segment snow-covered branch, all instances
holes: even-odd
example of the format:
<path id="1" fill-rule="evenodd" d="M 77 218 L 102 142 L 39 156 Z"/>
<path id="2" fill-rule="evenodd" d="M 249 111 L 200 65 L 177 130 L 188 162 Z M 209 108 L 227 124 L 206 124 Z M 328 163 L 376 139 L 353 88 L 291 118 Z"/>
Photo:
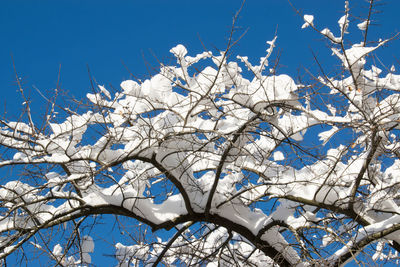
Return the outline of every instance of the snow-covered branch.
<path id="1" fill-rule="evenodd" d="M 349 3 L 345 3 L 345 14 L 339 21 L 340 35 L 336 38 L 329 29 L 317 30 L 318 19 L 305 14 L 303 28 L 311 27 L 327 38 L 332 46 L 331 50 L 343 68 L 339 76 L 313 75 L 318 84 L 303 85 L 288 75 L 265 70 L 269 65 L 277 39 L 267 42 L 269 46 L 259 65 L 254 67 L 246 56 L 228 57 L 228 50 L 216 55 L 209 51 L 193 56 L 180 44 L 169 50 L 178 62 L 174 65 L 162 65 L 158 74 L 144 81 L 125 80 L 121 83 L 119 92 L 112 94 L 105 86 L 99 85 L 98 91 L 87 95 L 90 104 L 87 111 L 68 113 L 65 117 L 47 116 L 42 129 L 37 129 L 31 118 L 19 121 L 0 120 L 0 145 L 6 149 L 0 161 L 1 169 L 15 168 L 13 175 L 0 188 L 0 257 L 4 258 L 30 244 L 47 253 L 51 259 L 64 266 L 90 264 L 94 246 L 93 237 L 79 233 L 86 220 L 104 214 L 128 217 L 151 227 L 155 234 L 161 229 L 175 231 L 175 235 L 146 243 L 147 233 L 127 246 L 117 242 L 115 257 L 123 267 L 138 264 L 166 264 L 248 266 L 310 266 L 314 264 L 344 264 L 375 243 L 388 248 L 392 254 L 383 256 L 382 248 L 375 258 L 395 258 L 400 249 L 399 231 L 400 227 L 400 159 L 398 131 L 400 127 L 400 76 L 393 70 L 385 74 L 367 59 L 388 41 L 380 41 L 370 47 L 364 42 L 348 45 L 345 40 L 351 25 Z M 73 225 L 70 239 L 65 245 L 40 242 L 36 238 L 41 232 L 68 224 Z M 369 17 L 357 27 L 362 31 L 367 30 Z M 75 241 L 78 253 L 72 257 L 69 251 Z M 205 66 L 210 57 L 213 64 Z"/>

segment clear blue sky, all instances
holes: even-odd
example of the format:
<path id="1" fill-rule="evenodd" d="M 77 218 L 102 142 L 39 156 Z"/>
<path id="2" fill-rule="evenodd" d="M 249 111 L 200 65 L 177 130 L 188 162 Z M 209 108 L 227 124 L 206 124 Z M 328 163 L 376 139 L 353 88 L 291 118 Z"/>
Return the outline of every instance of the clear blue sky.
<path id="1" fill-rule="evenodd" d="M 232 22 L 232 17 L 241 5 L 242 0 L 205 0 L 199 1 L 171 0 L 167 1 L 157 0 L 138 1 L 68 0 L 57 1 L 51 0 L 1 0 L 0 5 L 0 88 L 2 97 L 0 103 L 0 115 L 6 111 L 11 116 L 17 116 L 22 101 L 17 92 L 11 57 L 13 55 L 17 71 L 28 93 L 32 95 L 35 106 L 39 107 L 43 101 L 34 90 L 33 85 L 49 95 L 51 89 L 56 87 L 59 69 L 61 65 L 61 87 L 77 98 L 83 98 L 90 89 L 90 85 L 87 66 L 89 66 L 92 76 L 101 84 L 118 89 L 120 82 L 131 76 L 122 63 L 137 77 L 142 78 L 149 74 L 145 61 L 156 64 L 154 56 L 164 62 L 171 62 L 170 48 L 180 43 L 186 46 L 191 54 L 202 52 L 204 46 L 209 50 L 224 49 Z M 280 53 L 280 65 L 279 72 L 296 76 L 298 71 L 304 67 L 315 68 L 311 51 L 315 52 L 328 69 L 332 69 L 338 62 L 328 57 L 331 53 L 318 34 L 309 29 L 300 30 L 303 21 L 286 0 L 248 0 L 245 4 L 237 25 L 248 32 L 236 48 L 237 53 L 249 56 L 255 63 L 258 56 L 263 56 L 266 48 L 265 42 L 272 39 L 277 31 L 278 38 L 276 51 Z M 318 28 L 330 27 L 334 34 L 338 32 L 337 20 L 343 15 L 344 1 L 338 0 L 292 0 L 293 4 L 304 13 L 315 15 L 315 23 Z M 400 0 L 384 0 L 378 10 L 383 12 L 375 15 L 374 21 L 377 25 L 371 29 L 371 36 L 389 37 L 392 33 L 400 31 L 400 21 L 397 14 L 400 9 Z M 392 43 L 390 48 L 384 48 L 380 53 L 381 58 L 389 66 L 395 64 L 399 70 L 400 52 L 395 48 L 400 45 L 397 39 Z M 350 7 L 356 16 L 365 16 L 368 10 L 366 1 L 359 0 L 350 2 Z M 354 37 L 361 37 L 360 33 L 356 32 Z M 95 258 L 95 265 L 101 265 Z"/>
<path id="2" fill-rule="evenodd" d="M 61 64 L 61 87 L 80 99 L 90 90 L 87 66 L 91 69 L 92 76 L 101 84 L 112 85 L 117 88 L 123 79 L 129 78 L 129 73 L 121 62 L 123 61 L 132 73 L 141 78 L 148 74 L 145 60 L 155 63 L 153 54 L 162 61 L 170 61 L 169 49 L 179 43 L 186 45 L 190 53 L 201 52 L 204 44 L 207 49 L 224 49 L 234 13 L 241 5 L 242 0 L 164 1 L 160 0 L 136 1 L 69 0 L 55 1 L 3 0 L 0 4 L 0 86 L 3 97 L 7 96 L 7 105 L 15 105 L 16 89 L 11 57 L 13 55 L 17 70 L 27 90 L 31 90 L 34 96 L 33 84 L 43 91 L 56 87 L 59 67 Z M 301 30 L 302 18 L 297 15 L 286 0 L 248 0 L 245 4 L 238 23 L 241 28 L 249 30 L 237 47 L 238 53 L 249 56 L 254 60 L 263 55 L 266 47 L 265 42 L 272 39 L 277 31 L 281 65 L 280 72 L 295 75 L 301 66 L 312 67 L 311 49 L 323 58 L 330 54 L 318 35 L 309 29 Z M 303 12 L 316 15 L 315 22 L 321 29 L 329 25 L 334 32 L 338 30 L 336 22 L 343 12 L 344 1 L 292 0 L 295 6 Z M 387 37 L 390 33 L 400 29 L 400 21 L 396 17 L 400 6 L 400 2 L 395 0 L 385 0 L 379 10 L 384 11 L 375 17 L 378 26 L 373 29 L 374 33 L 381 32 L 383 37 Z M 367 11 L 365 0 L 351 1 L 350 7 L 359 15 L 365 15 Z"/>

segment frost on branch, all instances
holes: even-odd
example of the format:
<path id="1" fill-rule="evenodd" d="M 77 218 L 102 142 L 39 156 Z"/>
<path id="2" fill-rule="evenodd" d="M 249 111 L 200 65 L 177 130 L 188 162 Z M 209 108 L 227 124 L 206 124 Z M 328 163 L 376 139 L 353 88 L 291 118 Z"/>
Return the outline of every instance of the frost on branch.
<path id="1" fill-rule="evenodd" d="M 73 112 L 65 109 L 62 117 L 48 120 L 40 130 L 29 120 L 13 121 L 1 120 L 0 143 L 6 149 L 0 162 L 2 168 L 15 168 L 19 176 L 8 179 L 0 188 L 1 209 L 0 226 L 0 256 L 4 258 L 17 251 L 25 251 L 26 247 L 46 252 L 50 260 L 62 265 L 85 265 L 93 263 L 94 242 L 88 231 L 89 220 L 98 220 L 100 214 L 111 214 L 130 218 L 129 223 L 138 222 L 130 238 L 113 243 L 112 254 L 121 266 L 164 264 L 169 265 L 284 266 L 341 265 L 374 246 L 378 248 L 372 260 L 389 260 L 395 258 L 400 248 L 400 219 L 399 215 L 400 161 L 398 134 L 400 119 L 400 77 L 393 69 L 386 74 L 383 67 L 374 66 L 369 59 L 387 40 L 369 45 L 362 43 L 346 45 L 344 37 L 349 28 L 349 7 L 346 3 L 345 16 L 339 20 L 341 35 L 336 38 L 328 28 L 319 32 L 331 43 L 334 56 L 342 67 L 342 72 L 335 76 L 321 75 L 308 85 L 276 70 L 268 71 L 277 39 L 268 42 L 266 53 L 254 66 L 246 56 L 230 57 L 230 48 L 215 55 L 209 51 L 192 56 L 182 44 L 169 50 L 177 63 L 161 66 L 157 74 L 143 81 L 123 80 L 120 92 L 112 94 L 103 86 L 98 86 L 97 92 L 88 94 L 89 110 Z M 68 237 L 58 243 L 40 238 L 42 231 L 50 235 L 52 229 L 63 229 Z M 142 225 L 148 225 L 156 236 L 161 229 L 169 230 L 168 234 L 156 238 Z M 313 16 L 305 15 L 305 22 L 314 29 Z M 126 228 L 120 227 L 121 235 L 126 235 Z"/>

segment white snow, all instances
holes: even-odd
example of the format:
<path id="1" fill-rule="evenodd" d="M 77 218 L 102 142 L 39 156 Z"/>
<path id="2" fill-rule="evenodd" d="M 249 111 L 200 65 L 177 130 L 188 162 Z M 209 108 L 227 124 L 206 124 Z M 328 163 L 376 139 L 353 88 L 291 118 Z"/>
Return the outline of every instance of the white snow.
<path id="1" fill-rule="evenodd" d="M 344 15 L 340 18 L 338 22 L 340 29 L 341 32 L 344 33 L 348 33 L 347 30 L 349 23 L 348 19 L 348 15 L 346 15 L 348 14 Z"/>
<path id="2" fill-rule="evenodd" d="M 35 180 L 8 181 L 0 187 L 0 197 L 4 213 L 0 217 L 0 243 L 10 242 L 1 255 L 12 251 L 19 239 L 13 239 L 13 233 L 22 229 L 29 233 L 38 225 L 44 225 L 57 219 L 61 222 L 80 215 L 81 209 L 104 207 L 123 209 L 134 217 L 155 225 L 170 224 L 180 230 L 188 224 L 176 222 L 193 210 L 200 214 L 204 212 L 210 199 L 210 213 L 242 227 L 280 252 L 290 264 L 301 266 L 300 250 L 293 249 L 292 242 L 300 249 L 305 242 L 286 239 L 285 226 L 294 231 L 315 226 L 323 237 L 319 244 L 326 246 L 335 241 L 336 250 L 332 250 L 332 261 L 346 253 L 350 247 L 372 234 L 391 230 L 379 243 L 374 259 L 394 258 L 384 251 L 385 244 L 399 240 L 400 210 L 398 202 L 400 186 L 400 160 L 394 160 L 400 148 L 397 132 L 400 128 L 400 75 L 369 63 L 369 55 L 388 41 L 381 41 L 375 46 L 342 42 L 349 25 L 349 8 L 346 2 L 345 15 L 338 20 L 341 34 L 338 38 L 327 28 L 319 32 L 332 44 L 332 51 L 344 68 L 339 75 L 316 77 L 312 89 L 268 64 L 275 47 L 277 36 L 267 43 L 266 53 L 253 65 L 246 56 L 230 57 L 224 52 L 214 55 L 208 51 L 190 57 L 186 48 L 180 44 L 169 50 L 177 59 L 177 64 L 163 65 L 158 73 L 142 81 L 127 80 L 121 83 L 121 91 L 113 96 L 104 86 L 98 85 L 99 92 L 86 95 L 96 108 L 83 114 L 67 109 L 65 119 L 48 117 L 48 126 L 40 132 L 27 122 L 3 122 L 0 131 L 0 144 L 9 149 L 0 162 L 1 167 L 23 164 L 30 170 L 30 163 L 42 169 L 39 175 L 34 168 Z M 165 265 L 173 265 L 177 259 L 174 253 L 179 249 L 197 259 L 211 255 L 216 244 L 222 245 L 229 237 L 228 225 L 219 226 L 204 223 L 205 238 L 197 240 L 193 234 L 178 237 L 165 258 Z M 121 265 L 128 266 L 130 257 L 151 263 L 169 240 L 159 240 L 151 245 L 138 242 L 129 246 L 116 243 L 116 256 Z M 223 248 L 246 257 L 257 267 L 273 261 L 254 248 L 250 241 L 233 232 L 234 237 Z M 66 266 L 91 264 L 95 246 L 93 238 L 82 233 L 80 242 L 81 254 L 62 258 Z M 341 220 L 340 209 L 353 208 L 354 213 L 365 225 L 346 223 L 339 227 L 335 223 Z M 314 16 L 305 14 L 303 28 L 314 26 Z M 63 256 L 63 247 L 57 243 L 52 250 L 54 258 Z M 315 88 L 321 88 L 330 94 L 324 104 Z M 381 141 L 375 152 L 371 145 L 373 136 Z M 366 30 L 368 20 L 357 25 L 360 30 Z M 194 253 L 188 243 L 204 249 Z M 220 258 L 219 265 L 229 265 L 229 259 Z M 161 188 L 165 198 L 152 195 Z M 362 178 L 360 172 L 367 162 L 369 166 Z M 319 137 L 310 149 L 310 138 Z M 362 186 L 362 195 L 355 191 L 355 186 Z M 317 207 L 332 211 L 328 216 Z M 218 263 L 211 256 L 209 266 Z M 216 188 L 214 195 L 209 196 L 214 184 Z M 181 257 L 182 264 L 187 258 Z"/>
<path id="3" fill-rule="evenodd" d="M 360 30 L 365 31 L 367 29 L 369 22 L 370 21 L 366 20 L 358 24 L 357 25 L 357 26 Z"/>
<path id="4" fill-rule="evenodd" d="M 314 16 L 312 15 L 304 15 L 303 17 L 305 22 L 302 26 L 301 28 L 306 28 L 310 26 L 310 25 L 313 26 L 315 25 L 313 24 Z"/>
<path id="5" fill-rule="evenodd" d="M 94 251 L 94 243 L 92 237 L 86 235 L 86 236 L 83 237 L 82 240 L 81 246 L 82 252 L 91 253 Z"/>
<path id="6" fill-rule="evenodd" d="M 280 151 L 275 151 L 273 155 L 274 161 L 280 161 L 285 159 L 284 154 Z"/>
<path id="7" fill-rule="evenodd" d="M 111 95 L 107 89 L 103 86 L 102 85 L 98 85 L 99 88 L 102 93 L 109 99 L 111 99 Z"/>
<path id="8" fill-rule="evenodd" d="M 63 249 L 61 245 L 60 244 L 56 244 L 53 249 L 52 253 L 54 254 L 52 255 L 58 256 L 62 256 L 62 253 Z"/>
<path id="9" fill-rule="evenodd" d="M 178 45 L 171 49 L 170 52 L 176 56 L 178 58 L 182 58 L 187 54 L 187 50 L 186 49 L 182 44 L 178 44 Z"/>

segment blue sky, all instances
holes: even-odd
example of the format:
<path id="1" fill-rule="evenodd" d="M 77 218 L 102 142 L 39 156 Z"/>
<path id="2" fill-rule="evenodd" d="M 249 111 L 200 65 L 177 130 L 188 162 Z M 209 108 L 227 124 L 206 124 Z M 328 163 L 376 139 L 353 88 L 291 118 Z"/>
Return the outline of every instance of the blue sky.
<path id="1" fill-rule="evenodd" d="M 241 0 L 164 1 L 160 0 L 137 1 L 119 0 L 110 1 L 94 0 L 79 1 L 75 0 L 56 1 L 52 0 L 1 0 L 0 6 L 0 88 L 2 97 L 0 101 L 0 114 L 7 112 L 9 117 L 16 117 L 21 109 L 22 100 L 17 91 L 11 56 L 13 56 L 16 68 L 28 95 L 31 95 L 34 107 L 40 108 L 44 100 L 35 92 L 33 85 L 49 96 L 57 84 L 59 70 L 61 65 L 60 87 L 80 100 L 91 90 L 87 66 L 97 82 L 118 90 L 120 82 L 131 77 L 129 71 L 139 78 L 147 77 L 150 73 L 146 61 L 156 67 L 157 59 L 163 62 L 171 62 L 172 58 L 168 50 L 180 43 L 186 46 L 191 55 L 204 51 L 203 45 L 207 50 L 224 49 L 226 44 L 232 22 L 232 17 L 242 4 Z M 305 67 L 312 69 L 316 68 L 311 51 L 316 54 L 327 69 L 333 70 L 339 63 L 329 56 L 331 54 L 322 38 L 310 29 L 301 29 L 303 21 L 286 0 L 247 0 L 236 24 L 240 27 L 236 37 L 248 29 L 247 33 L 235 48 L 235 52 L 243 56 L 247 55 L 254 62 L 263 55 L 266 48 L 265 42 L 273 39 L 276 32 L 278 36 L 276 52 L 280 55 L 279 73 L 287 73 L 294 76 Z M 329 26 L 334 33 L 338 32 L 337 20 L 343 15 L 344 1 L 292 0 L 293 4 L 303 13 L 315 15 L 315 23 L 320 30 Z M 400 21 L 397 17 L 400 9 L 400 0 L 385 0 L 374 18 L 375 26 L 371 28 L 371 36 L 390 37 L 392 33 L 400 31 Z M 389 66 L 400 63 L 399 40 L 394 40 L 389 48 L 382 49 L 379 55 L 383 62 Z M 366 1 L 359 0 L 350 2 L 350 7 L 356 16 L 365 16 L 368 10 Z M 361 39 L 361 34 L 353 28 L 354 36 Z"/>
<path id="2" fill-rule="evenodd" d="M 149 61 L 156 67 L 155 57 L 164 62 L 170 62 L 169 49 L 179 43 L 184 44 L 192 54 L 201 52 L 204 44 L 207 50 L 224 49 L 232 21 L 232 17 L 241 4 L 241 0 L 223 1 L 218 0 L 192 1 L 163 1 L 159 0 L 137 1 L 85 1 L 40 1 L 2 0 L 0 6 L 0 34 L 1 38 L 0 51 L 0 84 L 3 96 L 7 96 L 7 103 L 15 107 L 17 96 L 11 54 L 13 55 L 17 70 L 28 92 L 31 91 L 37 103 L 41 101 L 32 89 L 33 85 L 45 92 L 56 87 L 59 69 L 61 65 L 61 87 L 80 99 L 91 89 L 87 69 L 88 65 L 92 75 L 99 83 L 118 88 L 121 81 L 130 77 L 129 73 L 122 63 L 135 75 L 142 78 L 149 74 L 145 61 Z M 263 55 L 266 47 L 265 42 L 272 39 L 277 31 L 280 56 L 280 72 L 295 75 L 302 66 L 310 68 L 313 64 L 311 50 L 315 51 L 322 59 L 331 53 L 316 33 L 309 29 L 301 30 L 302 18 L 297 15 L 286 0 L 272 0 L 266 1 L 248 0 L 245 4 L 238 23 L 241 28 L 238 34 L 248 29 L 247 33 L 235 50 L 242 55 L 247 55 L 254 60 Z M 329 25 L 334 32 L 338 30 L 336 22 L 343 12 L 343 1 L 292 0 L 293 4 L 302 12 L 316 15 L 315 22 L 321 29 Z M 385 0 L 385 5 L 378 8 L 383 12 L 375 17 L 379 26 L 374 28 L 372 32 L 380 32 L 383 37 L 387 37 L 393 32 L 400 29 L 400 21 L 396 19 L 396 12 L 400 6 L 400 2 L 393 0 Z M 352 1 L 351 6 L 358 15 L 366 15 L 366 1 Z"/>

